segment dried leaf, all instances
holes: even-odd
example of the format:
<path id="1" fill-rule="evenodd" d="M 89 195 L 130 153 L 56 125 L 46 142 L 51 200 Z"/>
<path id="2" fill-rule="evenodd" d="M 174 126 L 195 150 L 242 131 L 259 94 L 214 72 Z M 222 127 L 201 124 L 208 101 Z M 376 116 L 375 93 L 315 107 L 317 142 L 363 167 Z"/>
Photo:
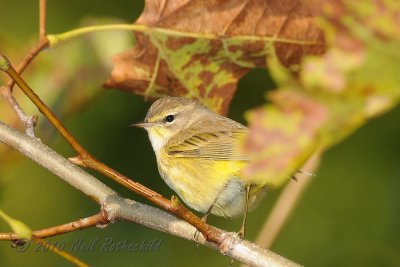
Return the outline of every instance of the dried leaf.
<path id="1" fill-rule="evenodd" d="M 398 103 L 400 96 L 400 6 L 395 4 L 395 0 L 386 0 L 368 1 L 358 4 L 353 1 L 324 1 L 321 6 L 325 11 L 325 24 L 324 29 L 329 38 L 329 48 L 322 57 L 308 57 L 303 60 L 298 77 L 294 77 L 275 61 L 270 61 L 270 69 L 281 88 L 270 97 L 272 103 L 246 114 L 250 122 L 251 134 L 245 145 L 245 149 L 256 156 L 256 160 L 244 171 L 248 178 L 254 181 L 279 185 L 292 173 L 298 170 L 308 155 L 318 149 L 326 149 L 340 141 L 358 128 L 370 118 L 388 110 Z M 379 18 L 379 23 L 373 18 Z"/>
<path id="2" fill-rule="evenodd" d="M 298 166 L 298 161 L 306 159 L 315 149 L 314 144 L 317 132 L 319 126 L 328 123 L 329 113 L 328 109 L 321 103 L 317 102 L 310 98 L 305 94 L 289 90 L 280 90 L 269 97 L 277 104 L 259 108 L 248 113 L 246 117 L 250 122 L 251 131 L 245 144 L 247 150 L 254 154 L 253 159 L 249 168 L 245 169 L 244 174 L 248 177 L 274 185 L 278 185 L 285 181 Z"/>
<path id="3" fill-rule="evenodd" d="M 206 105 L 220 113 L 227 113 L 229 104 L 235 92 L 238 80 L 254 67 L 265 67 L 266 56 L 277 56 L 285 66 L 295 67 L 300 62 L 300 58 L 307 54 L 321 54 L 324 50 L 324 43 L 320 29 L 316 25 L 314 13 L 302 1 L 284 0 L 275 0 L 271 1 L 257 0 L 241 1 L 237 0 L 219 1 L 147 1 L 143 13 L 136 23 L 148 26 L 146 31 L 135 34 L 137 42 L 135 47 L 114 57 L 115 67 L 105 85 L 107 87 L 116 87 L 123 90 L 143 95 L 147 98 L 156 98 L 168 95 L 177 95 L 198 98 Z"/>

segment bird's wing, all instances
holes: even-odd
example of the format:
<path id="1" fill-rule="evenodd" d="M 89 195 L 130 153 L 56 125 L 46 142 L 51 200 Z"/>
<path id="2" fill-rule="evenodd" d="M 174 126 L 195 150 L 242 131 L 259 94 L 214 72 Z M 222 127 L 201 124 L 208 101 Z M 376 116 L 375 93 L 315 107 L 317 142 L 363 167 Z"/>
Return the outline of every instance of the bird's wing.
<path id="1" fill-rule="evenodd" d="M 207 121 L 200 121 L 181 131 L 178 136 L 173 137 L 166 145 L 166 151 L 170 156 L 181 157 L 191 157 L 204 158 L 216 160 L 233 160 L 244 161 L 249 160 L 248 156 L 243 153 L 240 148 L 241 139 L 242 141 L 249 130 L 246 127 L 234 121 L 224 117 L 219 117 L 212 119 L 207 119 Z"/>

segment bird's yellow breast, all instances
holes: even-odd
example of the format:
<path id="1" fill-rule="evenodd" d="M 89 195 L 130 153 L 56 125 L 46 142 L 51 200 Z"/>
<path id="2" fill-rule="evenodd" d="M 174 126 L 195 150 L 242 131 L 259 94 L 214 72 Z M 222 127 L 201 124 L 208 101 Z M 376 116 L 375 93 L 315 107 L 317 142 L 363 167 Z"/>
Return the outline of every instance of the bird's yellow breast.
<path id="1" fill-rule="evenodd" d="M 243 161 L 213 160 L 201 158 L 188 158 L 171 156 L 161 152 L 157 157 L 159 172 L 168 185 L 174 190 L 187 205 L 201 212 L 205 212 L 214 204 L 215 206 L 212 213 L 216 213 L 220 215 L 231 216 L 235 213 L 240 213 L 244 205 L 244 183 L 240 177 L 241 171 L 247 163 Z M 242 197 L 237 207 L 233 206 L 229 208 L 229 205 L 235 204 L 233 199 Z M 229 211 L 233 209 L 238 211 Z"/>

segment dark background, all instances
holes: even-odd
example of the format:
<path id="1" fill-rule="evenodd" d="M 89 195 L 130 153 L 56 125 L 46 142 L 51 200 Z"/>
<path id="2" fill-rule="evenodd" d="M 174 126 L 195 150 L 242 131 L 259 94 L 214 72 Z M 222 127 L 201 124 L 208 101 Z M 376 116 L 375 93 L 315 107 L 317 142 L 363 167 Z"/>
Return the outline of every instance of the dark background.
<path id="1" fill-rule="evenodd" d="M 372 120 L 343 142 L 330 149 L 323 157 L 317 176 L 305 193 L 272 249 L 281 255 L 307 266 L 400 266 L 400 160 L 400 107 L 378 118 Z M 65 118 L 67 126 L 88 150 L 101 160 L 128 176 L 168 197 L 173 193 L 159 177 L 153 152 L 146 134 L 143 130 L 127 127 L 133 122 L 143 119 L 149 105 L 141 97 L 114 90 L 104 90 L 100 84 L 85 83 L 85 78 L 81 76 L 80 91 L 89 88 L 99 93 L 91 102 Z M 58 241 L 68 248 L 81 237 L 87 242 L 99 238 L 95 251 L 72 253 L 93 266 L 178 266 L 229 266 L 229 259 L 212 250 L 197 246 L 193 243 L 130 223 L 119 222 L 104 229 L 93 228 L 48 239 L 50 243 Z M 99 207 L 78 191 L 34 163 L 15 153 L 11 159 L 0 165 L 0 208 L 12 216 L 21 220 L 34 229 L 38 229 L 64 223 L 97 213 Z M 113 17 L 132 22 L 141 12 L 144 4 L 139 1 L 73 1 L 64 2 L 48 1 L 48 33 L 57 33 L 78 27 L 84 18 Z M 17 62 L 34 43 L 37 35 L 37 1 L 12 1 L 0 0 L 0 51 L 20 56 L 12 59 Z M 259 69 L 253 71 L 242 80 L 231 107 L 230 117 L 244 123 L 243 112 L 253 107 L 263 104 L 265 91 L 274 88 L 266 70 Z M 32 246 L 27 252 L 19 253 L 12 249 L 9 242 L 1 241 L 0 246 L 0 265 L 5 266 L 72 266 L 68 262 L 52 252 L 34 252 Z M 138 244 L 156 239 L 163 240 L 158 252 L 129 253 L 125 252 L 101 252 L 100 247 L 106 238 Z M 279 190 L 273 190 L 256 210 L 248 216 L 248 239 L 254 240 L 267 215 L 279 194 Z M 224 219 L 211 216 L 209 222 L 221 228 L 233 231 L 239 228 L 241 219 Z M 63 140 L 55 135 L 52 141 L 41 139 L 64 156 L 72 156 L 73 152 Z M 124 196 L 146 203 L 145 200 L 101 176 L 93 174 Z M 50 127 L 43 123 L 38 132 L 39 136 L 48 132 Z M 59 67 L 52 61 L 44 62 L 49 70 Z M 7 232 L 10 228 L 1 220 L 0 231 Z M 61 57 L 56 49 L 50 52 L 52 57 Z M 40 60 L 45 60 L 49 53 L 42 53 Z M 6 103 L 1 101 L 0 108 L 7 109 Z M 63 46 L 75 45 L 73 40 Z M 108 77 L 100 76 L 98 80 L 103 81 Z"/>

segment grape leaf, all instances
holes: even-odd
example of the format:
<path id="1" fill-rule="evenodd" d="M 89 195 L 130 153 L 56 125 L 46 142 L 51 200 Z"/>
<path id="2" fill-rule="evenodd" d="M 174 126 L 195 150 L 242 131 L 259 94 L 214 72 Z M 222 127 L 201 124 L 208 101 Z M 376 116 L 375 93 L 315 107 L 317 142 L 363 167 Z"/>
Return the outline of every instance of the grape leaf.
<path id="1" fill-rule="evenodd" d="M 247 113 L 251 129 L 249 137 L 245 144 L 245 150 L 254 155 L 255 159 L 245 171 L 246 176 L 250 179 L 258 182 L 278 185 L 285 181 L 289 175 L 299 169 L 309 155 L 318 149 L 324 150 L 343 139 L 358 128 L 370 118 L 379 115 L 398 104 L 400 93 L 400 6 L 393 0 L 364 1 L 362 5 L 351 1 L 341 0 L 324 1 L 319 7 L 324 10 L 324 30 L 327 37 L 328 47 L 327 52 L 321 57 L 305 57 L 301 64 L 300 71 L 295 78 L 275 60 L 270 60 L 270 70 L 280 88 L 269 96 L 272 103 Z"/>
<path id="2" fill-rule="evenodd" d="M 238 80 L 251 69 L 257 67 L 265 67 L 265 59 L 267 55 L 276 57 L 286 66 L 295 70 L 302 56 L 310 54 L 321 54 L 324 50 L 325 46 L 321 31 L 316 25 L 315 12 L 301 1 L 285 0 L 265 1 L 261 0 L 193 1 L 188 0 L 176 1 L 158 1 L 145 1 L 145 9 L 135 24 L 147 26 L 144 31 L 135 33 L 136 45 L 131 49 L 114 57 L 115 66 L 105 86 L 112 87 L 142 95 L 146 98 L 157 98 L 168 95 L 177 95 L 200 99 L 206 105 L 218 113 L 226 114 L 231 100 L 235 92 Z"/>

